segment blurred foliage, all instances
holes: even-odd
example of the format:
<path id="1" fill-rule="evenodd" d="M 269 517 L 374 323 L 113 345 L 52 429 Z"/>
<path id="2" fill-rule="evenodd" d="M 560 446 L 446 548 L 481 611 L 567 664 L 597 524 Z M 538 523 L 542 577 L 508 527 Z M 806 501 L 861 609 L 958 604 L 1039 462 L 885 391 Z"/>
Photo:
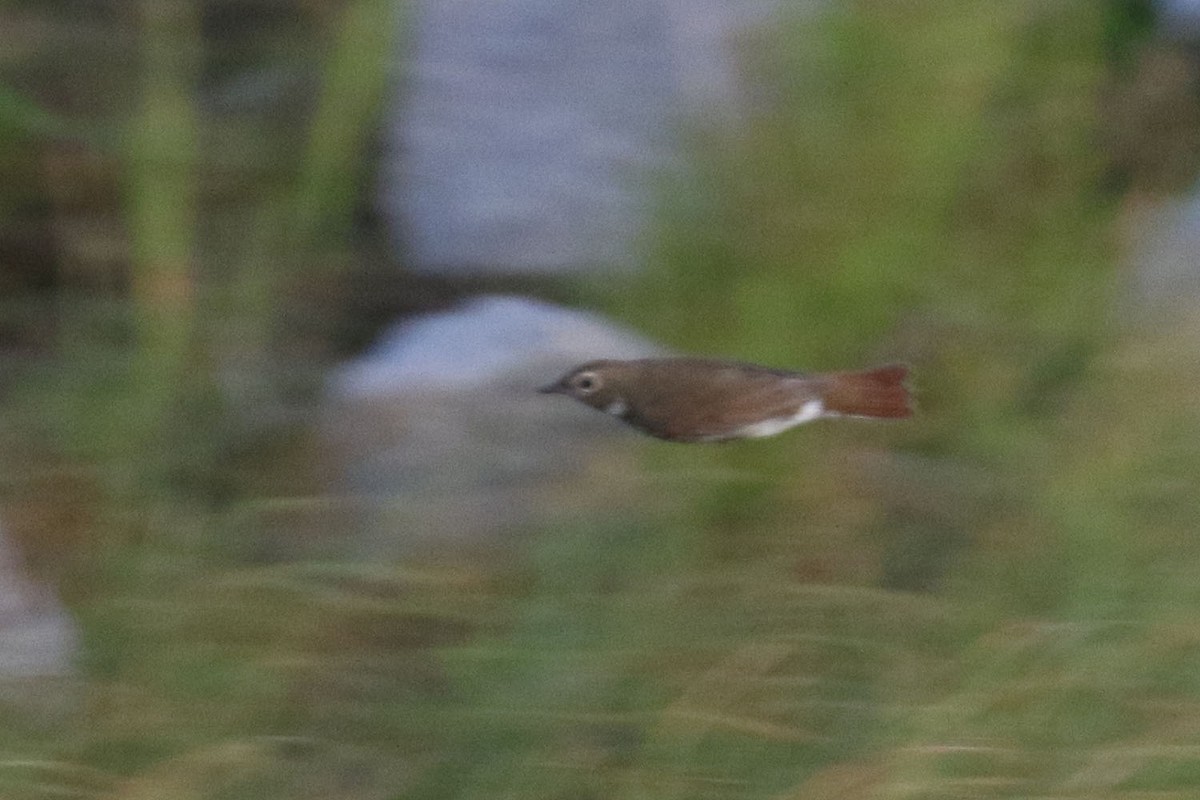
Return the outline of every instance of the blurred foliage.
<path id="1" fill-rule="evenodd" d="M 1196 166 L 1194 113 L 1155 140 L 1111 110 L 1165 106 L 1143 66 L 1175 62 L 1147 42 L 1144 4 L 858 0 L 747 38 L 741 53 L 751 94 L 745 127 L 695 126 L 687 176 L 664 187 L 650 270 L 630 283 L 586 288 L 625 320 L 680 348 L 818 369 L 899 357 L 913 364 L 922 414 L 902 427 L 815 426 L 789 438 L 706 449 L 647 444 L 629 502 L 600 519 L 579 514 L 514 544 L 515 561 L 472 565 L 360 564 L 339 549 L 337 525 L 319 556 L 280 557 L 271 536 L 296 537 L 335 500 L 318 494 L 304 432 L 293 442 L 258 435 L 289 426 L 290 370 L 319 370 L 321 359 L 286 336 L 296 295 L 326 299 L 351 255 L 349 213 L 385 72 L 390 6 L 377 0 L 192 4 L 142 0 L 120 15 L 99 3 L 77 24 L 106 32 L 80 45 L 79 97 L 61 98 L 13 66 L 46 61 L 41 51 L 7 50 L 14 82 L 0 91 L 0 138 L 16 135 L 46 168 L 48 191 L 5 194 L 0 208 L 100 211 L 120 196 L 115 257 L 98 238 L 59 242 L 64 263 L 42 352 L 7 383 L 0 420 L 0 492 L 16 509 L 8 521 L 35 571 L 58 585 L 83 627 L 81 678 L 62 692 L 60 715 L 5 704 L 0 733 L 0 796 L 16 798 L 769 797 L 1193 797 L 1200 782 L 1200 500 L 1193 487 L 1200 470 L 1199 318 L 1117 319 L 1122 192 L 1177 188 L 1179 165 Z M 11 30 L 36 31 L 37 10 L 69 18 L 78 3 L 14 4 Z M 255 39 L 238 23 L 266 19 L 278 36 Z M 1182 66 L 1170 84 L 1181 103 L 1194 85 Z M 4 304 L 3 313 L 28 323 L 28 306 Z"/>
<path id="2" fill-rule="evenodd" d="M 1104 9 L 1094 4 L 1060 3 L 1045 9 L 1021 2 L 995 7 L 930 2 L 905 6 L 869 3 L 827 21 L 827 37 L 815 46 L 800 46 L 803 30 L 747 45 L 750 80 L 767 94 L 748 132 L 702 131 L 688 184 L 670 195 L 685 201 L 665 204 L 667 235 L 659 246 L 658 264 L 630 315 L 689 348 L 730 350 L 773 361 L 832 366 L 855 360 L 909 319 L 1009 329 L 1021 335 L 1065 337 L 1091 334 L 1112 287 L 1110 245 L 1103 234 L 1112 212 L 1096 184 L 1107 163 L 1094 142 L 1099 122 L 1097 95 L 1106 77 L 1102 56 Z"/>

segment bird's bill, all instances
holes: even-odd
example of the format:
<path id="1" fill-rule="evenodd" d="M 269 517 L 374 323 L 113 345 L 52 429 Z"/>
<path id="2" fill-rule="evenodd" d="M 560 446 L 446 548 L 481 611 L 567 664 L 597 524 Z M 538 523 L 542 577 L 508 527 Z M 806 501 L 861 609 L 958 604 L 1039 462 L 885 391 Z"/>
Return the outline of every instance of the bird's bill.
<path id="1" fill-rule="evenodd" d="M 566 388 L 563 383 L 559 381 L 540 387 L 537 391 L 543 394 L 549 394 L 564 393 L 566 392 Z"/>

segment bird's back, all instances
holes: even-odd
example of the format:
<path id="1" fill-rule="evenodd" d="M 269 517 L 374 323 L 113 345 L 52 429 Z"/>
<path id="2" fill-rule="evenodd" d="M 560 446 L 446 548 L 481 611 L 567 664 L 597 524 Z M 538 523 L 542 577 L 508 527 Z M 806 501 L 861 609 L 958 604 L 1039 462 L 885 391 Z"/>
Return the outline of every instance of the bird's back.
<path id="1" fill-rule="evenodd" d="M 688 358 L 684 359 L 645 359 L 630 365 L 636 370 L 635 379 L 643 395 L 637 404 L 637 418 L 627 418 L 628 422 L 654 435 L 678 441 L 715 441 L 739 436 L 744 429 L 767 420 L 795 417 L 804 404 L 818 396 L 818 380 L 799 373 L 730 361 Z"/>

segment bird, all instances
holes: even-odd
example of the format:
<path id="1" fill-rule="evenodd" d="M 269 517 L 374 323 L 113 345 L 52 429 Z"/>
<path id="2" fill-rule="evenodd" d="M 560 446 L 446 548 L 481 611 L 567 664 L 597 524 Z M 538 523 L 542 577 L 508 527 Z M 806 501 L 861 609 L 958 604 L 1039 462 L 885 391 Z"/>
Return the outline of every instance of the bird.
<path id="1" fill-rule="evenodd" d="M 902 364 L 889 364 L 865 370 L 808 374 L 736 361 L 693 357 L 672 357 L 623 360 L 595 360 L 576 366 L 558 380 L 539 389 L 542 393 L 563 395 L 615 417 L 647 435 L 673 442 L 717 442 L 773 436 L 795 426 L 819 419 L 844 416 L 885 419 L 909 418 L 912 414 L 912 398 L 906 383 L 909 368 Z"/>

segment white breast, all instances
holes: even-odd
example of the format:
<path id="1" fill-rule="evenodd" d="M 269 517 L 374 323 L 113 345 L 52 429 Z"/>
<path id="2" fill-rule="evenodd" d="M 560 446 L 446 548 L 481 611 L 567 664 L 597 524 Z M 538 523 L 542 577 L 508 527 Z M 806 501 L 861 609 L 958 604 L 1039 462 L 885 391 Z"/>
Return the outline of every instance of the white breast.
<path id="1" fill-rule="evenodd" d="M 626 404 L 620 399 L 616 399 L 604 407 L 603 411 L 608 414 L 618 417 L 622 417 L 627 412 L 628 408 Z"/>
<path id="2" fill-rule="evenodd" d="M 814 399 L 806 402 L 800 407 L 796 413 L 790 416 L 765 420 L 745 426 L 738 431 L 738 435 L 750 438 L 758 438 L 772 436 L 790 428 L 820 418 L 825 412 L 822 400 Z"/>

